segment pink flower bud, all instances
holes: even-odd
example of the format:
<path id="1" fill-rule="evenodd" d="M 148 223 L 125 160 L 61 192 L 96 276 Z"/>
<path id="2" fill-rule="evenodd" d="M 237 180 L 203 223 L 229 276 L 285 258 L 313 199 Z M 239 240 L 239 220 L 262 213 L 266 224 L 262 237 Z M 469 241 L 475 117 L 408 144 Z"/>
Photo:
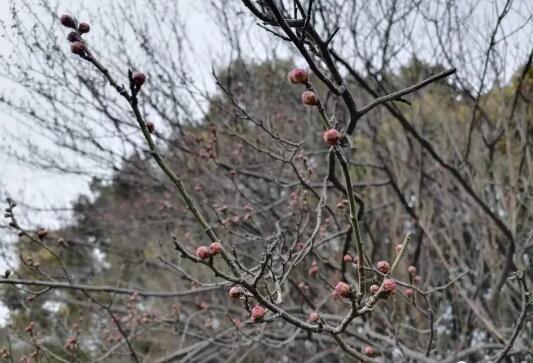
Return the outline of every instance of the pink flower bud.
<path id="1" fill-rule="evenodd" d="M 32 321 L 25 327 L 24 331 L 29 333 L 32 334 L 34 330 L 35 326 L 35 323 L 36 322 Z"/>
<path id="2" fill-rule="evenodd" d="M 287 76 L 288 81 L 294 84 L 304 84 L 308 82 L 308 74 L 306 70 L 299 68 L 297 68 L 290 71 Z"/>
<path id="3" fill-rule="evenodd" d="M 388 261 L 382 260 L 376 264 L 377 269 L 381 272 L 381 273 L 386 274 L 388 273 L 390 269 L 390 265 Z"/>
<path id="4" fill-rule="evenodd" d="M 263 319 L 266 313 L 265 309 L 261 306 L 259 305 L 255 305 L 252 309 L 251 313 L 252 319 L 254 322 L 259 321 Z"/>
<path id="5" fill-rule="evenodd" d="M 320 319 L 320 318 L 319 314 L 315 312 L 311 312 L 309 315 L 309 321 L 313 323 L 317 323 Z"/>
<path id="6" fill-rule="evenodd" d="M 402 244 L 398 244 L 397 246 L 396 244 L 395 251 L 397 254 L 400 253 L 401 250 L 403 246 Z"/>
<path id="7" fill-rule="evenodd" d="M 335 129 L 333 128 L 328 130 L 323 133 L 323 139 L 325 143 L 332 146 L 337 145 L 340 139 L 340 133 Z"/>
<path id="8" fill-rule="evenodd" d="M 309 90 L 305 90 L 301 95 L 301 99 L 302 101 L 305 105 L 314 106 L 318 105 L 318 99 L 316 94 L 315 93 L 315 92 Z"/>
<path id="9" fill-rule="evenodd" d="M 369 346 L 365 346 L 363 350 L 363 352 L 366 356 L 371 357 L 373 357 L 375 355 L 375 351 L 373 347 Z"/>
<path id="10" fill-rule="evenodd" d="M 343 261 L 346 262 L 352 262 L 353 260 L 352 256 L 348 254 L 347 254 L 343 256 Z"/>
<path id="11" fill-rule="evenodd" d="M 242 289 L 239 287 L 235 286 L 231 288 L 230 288 L 229 292 L 229 296 L 234 299 L 236 299 L 240 297 L 243 293 Z"/>
<path id="12" fill-rule="evenodd" d="M 211 254 L 209 248 L 205 246 L 201 246 L 197 248 L 196 252 L 196 256 L 202 259 L 206 260 L 210 258 Z"/>
<path id="13" fill-rule="evenodd" d="M 46 228 L 39 228 L 37 232 L 37 235 L 39 239 L 43 239 L 47 236 L 48 232 Z"/>
<path id="14" fill-rule="evenodd" d="M 337 294 L 338 295 L 344 298 L 346 298 L 350 297 L 351 293 L 351 288 L 347 283 L 343 282 L 338 282 L 336 286 L 335 287 L 335 291 Z"/>
<path id="15" fill-rule="evenodd" d="M 373 295 L 374 294 L 379 290 L 379 286 L 375 284 L 374 284 L 370 286 L 370 291 Z"/>
<path id="16" fill-rule="evenodd" d="M 408 273 L 411 275 L 416 275 L 417 271 L 417 268 L 414 266 L 412 265 L 408 267 Z"/>
<path id="17" fill-rule="evenodd" d="M 318 275 L 319 269 L 318 265 L 312 265 L 308 271 L 308 275 L 312 277 L 316 277 Z"/>
<path id="18" fill-rule="evenodd" d="M 212 242 L 209 247 L 210 253 L 211 255 L 215 255 L 220 253 L 221 252 L 223 247 L 222 246 L 220 242 Z"/>
<path id="19" fill-rule="evenodd" d="M 404 291 L 404 295 L 408 298 L 412 297 L 414 294 L 414 290 L 411 288 L 406 288 Z"/>
<path id="20" fill-rule="evenodd" d="M 383 287 L 386 292 L 391 293 L 395 291 L 396 287 L 396 283 L 394 279 L 385 279 L 383 282 Z"/>

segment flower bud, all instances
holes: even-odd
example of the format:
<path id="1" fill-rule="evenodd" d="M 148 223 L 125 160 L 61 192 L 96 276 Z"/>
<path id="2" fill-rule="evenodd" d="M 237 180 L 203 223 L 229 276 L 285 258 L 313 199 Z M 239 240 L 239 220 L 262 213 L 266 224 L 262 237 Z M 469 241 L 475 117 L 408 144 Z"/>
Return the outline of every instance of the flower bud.
<path id="1" fill-rule="evenodd" d="M 242 296 L 243 292 L 241 288 L 236 286 L 230 288 L 229 292 L 229 296 L 234 299 L 236 299 Z"/>
<path id="2" fill-rule="evenodd" d="M 385 279 L 383 282 L 383 287 L 385 291 L 389 293 L 393 293 L 396 289 L 396 283 L 394 279 Z"/>
<path id="3" fill-rule="evenodd" d="M 323 139 L 326 144 L 333 146 L 337 144 L 340 139 L 340 133 L 335 129 L 333 128 L 328 130 L 323 133 Z"/>
<path id="4" fill-rule="evenodd" d="M 252 309 L 251 313 L 252 317 L 252 319 L 254 322 L 259 321 L 263 319 L 266 313 L 265 309 L 261 306 L 259 305 L 255 305 Z"/>
<path id="5" fill-rule="evenodd" d="M 75 41 L 71 43 L 71 52 L 78 55 L 83 55 L 85 52 L 86 48 L 84 44 L 80 41 Z"/>
<path id="6" fill-rule="evenodd" d="M 39 228 L 37 232 L 37 235 L 39 239 L 43 239 L 47 236 L 48 232 L 47 229 L 43 228 Z"/>
<path id="7" fill-rule="evenodd" d="M 73 28 L 75 29 L 76 25 L 76 23 L 73 17 L 69 16 L 71 15 L 63 14 L 65 15 L 61 15 L 60 20 L 61 24 L 66 27 Z"/>
<path id="8" fill-rule="evenodd" d="M 83 34 L 86 33 L 88 33 L 90 30 L 90 25 L 87 23 L 86 23 L 83 22 L 78 25 L 78 31 Z"/>
<path id="9" fill-rule="evenodd" d="M 132 81 L 137 87 L 141 87 L 145 82 L 146 78 L 146 75 L 142 72 L 138 71 L 134 71 L 132 74 Z"/>
<path id="10" fill-rule="evenodd" d="M 202 259 L 206 260 L 210 258 L 211 254 L 209 248 L 205 246 L 201 246 L 197 248 L 196 252 L 196 256 Z"/>
<path id="11" fill-rule="evenodd" d="M 78 33 L 74 31 L 70 31 L 67 37 L 67 40 L 72 43 L 73 42 L 80 41 L 81 39 Z"/>
<path id="12" fill-rule="evenodd" d="M 390 269 L 390 265 L 388 261 L 382 260 L 383 261 L 379 261 L 376 265 L 377 268 L 381 273 L 386 274 L 388 273 Z"/>
<path id="13" fill-rule="evenodd" d="M 316 264 L 312 264 L 312 265 L 308 271 L 308 275 L 312 277 L 316 277 L 318 274 L 319 270 L 319 266 Z"/>
<path id="14" fill-rule="evenodd" d="M 319 322 L 320 318 L 319 314 L 315 312 L 311 312 L 309 315 L 309 320 L 311 323 L 315 323 Z"/>
<path id="15" fill-rule="evenodd" d="M 210 244 L 209 248 L 211 255 L 215 255 L 220 253 L 221 252 L 223 248 L 220 242 L 214 242 Z"/>
<path id="16" fill-rule="evenodd" d="M 350 297 L 351 293 L 351 288 L 347 283 L 343 282 L 338 282 L 336 286 L 335 287 L 335 291 L 339 297 L 340 296 L 346 298 Z"/>
<path id="17" fill-rule="evenodd" d="M 305 90 L 301 95 L 301 99 L 302 101 L 305 105 L 314 106 L 318 105 L 318 98 L 315 92 L 309 90 Z"/>
<path id="18" fill-rule="evenodd" d="M 290 71 L 287 76 L 288 81 L 294 84 L 304 84 L 308 82 L 308 74 L 306 70 L 299 68 L 297 68 Z"/>
<path id="19" fill-rule="evenodd" d="M 363 352 L 366 356 L 370 357 L 374 357 L 375 353 L 375 351 L 373 347 L 369 346 L 365 346 L 363 350 Z"/>
<path id="20" fill-rule="evenodd" d="M 149 121 L 147 122 L 146 123 L 146 127 L 149 133 L 152 134 L 154 132 L 155 128 L 155 127 L 154 123 L 153 123 Z"/>

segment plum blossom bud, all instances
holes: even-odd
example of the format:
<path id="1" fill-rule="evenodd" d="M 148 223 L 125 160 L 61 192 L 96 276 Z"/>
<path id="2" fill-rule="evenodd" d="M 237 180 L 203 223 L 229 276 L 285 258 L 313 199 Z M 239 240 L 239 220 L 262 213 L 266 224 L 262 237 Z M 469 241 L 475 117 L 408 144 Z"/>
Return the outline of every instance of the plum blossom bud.
<path id="1" fill-rule="evenodd" d="M 146 75 L 142 72 L 138 71 L 134 71 L 132 74 L 132 80 L 135 86 L 140 87 L 145 83 L 146 79 Z"/>
<path id="2" fill-rule="evenodd" d="M 146 121 L 146 127 L 149 133 L 152 134 L 155 130 L 155 126 L 153 122 L 148 121 L 147 123 Z"/>
<path id="3" fill-rule="evenodd" d="M 80 41 L 75 41 L 71 43 L 71 52 L 78 55 L 82 55 L 84 54 L 86 49 L 84 44 Z"/>
<path id="4" fill-rule="evenodd" d="M 335 287 L 335 292 L 340 296 L 346 298 L 350 297 L 351 293 L 351 288 L 347 283 L 343 282 L 338 282 L 336 286 Z"/>
<path id="5" fill-rule="evenodd" d="M 259 321 L 263 319 L 266 313 L 265 309 L 261 306 L 259 305 L 255 305 L 252 309 L 251 313 L 252 317 L 252 319 L 254 322 Z"/>
<path id="6" fill-rule="evenodd" d="M 313 262 L 313 263 L 309 270 L 308 271 L 308 275 L 312 277 L 316 277 L 317 276 L 319 271 L 319 267 L 317 263 L 315 262 Z"/>
<path id="7" fill-rule="evenodd" d="M 230 288 L 229 292 L 229 296 L 234 299 L 236 299 L 243 295 L 243 291 L 240 287 L 234 286 L 235 287 Z"/>
<path id="8" fill-rule="evenodd" d="M 63 15 L 61 15 L 60 20 L 61 24 L 66 27 L 73 28 L 77 27 L 76 26 L 76 23 L 73 17 L 69 15 L 65 14 Z"/>
<path id="9" fill-rule="evenodd" d="M 84 22 L 80 23 L 78 27 L 78 31 L 83 34 L 84 33 L 88 33 L 90 30 L 90 25 L 87 23 Z"/>
<path id="10" fill-rule="evenodd" d="M 314 106 L 318 105 L 318 98 L 315 92 L 309 90 L 305 90 L 301 95 L 301 99 L 302 101 L 305 105 Z"/>
<path id="11" fill-rule="evenodd" d="M 390 269 L 390 265 L 388 261 L 382 260 L 376 264 L 377 269 L 381 272 L 381 273 L 386 274 L 388 273 Z"/>
<path id="12" fill-rule="evenodd" d="M 24 331 L 30 334 L 33 334 L 35 326 L 35 322 L 33 321 L 32 321 L 25 327 Z"/>
<path id="13" fill-rule="evenodd" d="M 210 258 L 211 254 L 209 248 L 205 246 L 201 246 L 197 248 L 196 252 L 196 256 L 202 259 L 206 260 Z"/>
<path id="14" fill-rule="evenodd" d="M 299 68 L 297 68 L 290 71 L 287 76 L 288 81 L 294 84 L 304 84 L 308 82 L 308 74 L 306 70 Z"/>
<path id="15" fill-rule="evenodd" d="M 316 277 L 318 274 L 319 269 L 318 266 L 313 266 L 309 269 L 308 274 L 312 277 Z"/>
<path id="16" fill-rule="evenodd" d="M 223 248 L 220 242 L 212 242 L 209 247 L 210 253 L 211 255 L 215 255 L 220 253 L 221 252 Z"/>
<path id="17" fill-rule="evenodd" d="M 333 128 L 328 130 L 323 133 L 323 139 L 325 143 L 332 146 L 336 145 L 339 141 L 341 136 L 339 132 L 335 129 Z"/>
<path id="18" fill-rule="evenodd" d="M 315 312 L 311 312 L 309 315 L 309 321 L 313 323 L 317 323 L 320 319 L 320 318 L 319 314 Z"/>
<path id="19" fill-rule="evenodd" d="M 72 43 L 73 42 L 78 41 L 82 40 L 81 39 L 78 33 L 74 31 L 70 31 L 67 37 L 67 40 Z"/>
<path id="20" fill-rule="evenodd" d="M 363 352 L 366 356 L 371 357 L 373 357 L 375 355 L 375 351 L 373 347 L 369 346 L 365 346 L 363 350 Z"/>
<path id="21" fill-rule="evenodd" d="M 383 282 L 383 287 L 385 291 L 389 293 L 393 293 L 395 291 L 396 287 L 396 283 L 394 279 L 385 279 Z"/>
<path id="22" fill-rule="evenodd" d="M 402 244 L 398 244 L 397 246 L 396 244 L 395 251 L 397 254 L 400 253 L 401 250 L 403 246 Z"/>
<path id="23" fill-rule="evenodd" d="M 43 239 L 47 236 L 48 232 L 46 228 L 39 228 L 37 231 L 37 235 L 39 239 Z"/>

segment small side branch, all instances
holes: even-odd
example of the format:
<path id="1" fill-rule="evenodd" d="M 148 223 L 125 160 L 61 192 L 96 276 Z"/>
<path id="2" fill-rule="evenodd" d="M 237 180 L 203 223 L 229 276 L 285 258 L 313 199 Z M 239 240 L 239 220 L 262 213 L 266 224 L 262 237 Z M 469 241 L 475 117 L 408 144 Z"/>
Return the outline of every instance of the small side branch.
<path id="1" fill-rule="evenodd" d="M 533 303 L 530 299 L 530 293 L 526 283 L 525 272 L 524 268 L 523 270 L 516 272 L 514 276 L 519 282 L 523 291 L 522 296 L 521 311 L 513 331 L 509 340 L 503 349 L 500 353 L 495 360 L 495 363 L 499 363 L 503 361 L 508 353 L 511 349 L 523 326 L 527 316 L 529 308 Z"/>
<path id="2" fill-rule="evenodd" d="M 142 290 L 122 288 L 102 285 L 103 286 L 77 284 L 66 282 L 46 281 L 22 279 L 0 278 L 0 285 L 4 284 L 9 285 L 17 285 L 34 286 L 47 287 L 53 289 L 60 289 L 77 290 L 89 292 L 96 292 L 109 293 L 123 295 L 131 295 L 136 294 L 140 296 L 149 297 L 168 298 L 185 296 L 217 290 L 226 285 L 227 284 L 222 284 L 219 286 L 214 286 L 185 291 L 171 291 L 163 292 Z"/>
<path id="3" fill-rule="evenodd" d="M 457 72 L 455 67 L 432 76 L 416 84 L 388 95 L 383 96 L 376 99 L 367 105 L 361 108 L 358 112 L 358 117 L 361 117 L 376 107 L 385 103 L 392 101 L 401 101 L 404 96 L 417 91 L 426 86 L 432 83 L 436 82 L 453 74 Z"/>

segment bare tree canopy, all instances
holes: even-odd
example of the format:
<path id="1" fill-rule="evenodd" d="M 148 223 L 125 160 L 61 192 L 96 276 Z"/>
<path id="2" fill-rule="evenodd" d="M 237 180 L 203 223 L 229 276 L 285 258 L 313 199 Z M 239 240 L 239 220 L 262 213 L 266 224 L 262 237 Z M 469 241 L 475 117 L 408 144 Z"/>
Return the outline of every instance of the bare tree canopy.
<path id="1" fill-rule="evenodd" d="M 0 297 L 8 312 L 0 329 L 0 361 L 13 362 L 460 362 L 533 362 L 532 278 L 533 224 L 533 2 L 526 0 L 386 0 L 361 2 L 344 0 L 135 0 L 101 1 L 88 9 L 77 2 L 42 0 L 11 1 L 9 20 L 2 24 L 0 111 L 5 115 L 0 151 L 12 163 L 51 174 L 55 194 L 66 188 L 64 176 L 88 183 L 90 192 L 80 194 L 67 210 L 49 208 L 43 224 L 33 219 L 40 210 L 33 202 L 6 195 L 0 242 L 4 270 L 0 276 Z M 207 30 L 208 40 L 199 37 L 198 29 Z"/>

